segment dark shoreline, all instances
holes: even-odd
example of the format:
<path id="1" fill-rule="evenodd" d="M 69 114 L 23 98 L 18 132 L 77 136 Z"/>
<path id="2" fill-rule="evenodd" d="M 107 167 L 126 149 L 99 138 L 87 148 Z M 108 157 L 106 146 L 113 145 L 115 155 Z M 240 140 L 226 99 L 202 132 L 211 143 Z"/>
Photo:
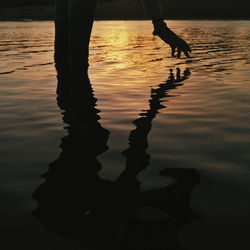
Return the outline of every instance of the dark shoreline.
<path id="1" fill-rule="evenodd" d="M 37 7 L 28 7 L 18 8 L 0 9 L 0 21 L 49 21 L 53 20 L 54 12 L 53 7 L 49 6 L 41 6 Z M 232 13 L 222 14 L 216 13 L 215 15 L 211 16 L 205 14 L 201 15 L 201 13 L 189 14 L 185 13 L 176 13 L 168 14 L 167 20 L 250 20 L 250 16 L 245 15 L 241 16 L 237 16 L 235 12 L 232 11 Z M 120 16 L 116 17 L 102 16 L 100 13 L 102 12 L 97 12 L 96 20 L 148 20 L 143 16 Z"/>

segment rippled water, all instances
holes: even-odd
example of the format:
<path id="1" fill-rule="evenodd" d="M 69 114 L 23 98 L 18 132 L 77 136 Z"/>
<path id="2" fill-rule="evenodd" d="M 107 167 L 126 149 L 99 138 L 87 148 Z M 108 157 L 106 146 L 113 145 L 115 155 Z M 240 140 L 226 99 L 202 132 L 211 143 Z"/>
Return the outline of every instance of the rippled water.
<path id="1" fill-rule="evenodd" d="M 134 128 L 133 121 L 138 118 L 141 112 L 148 109 L 152 89 L 156 89 L 169 78 L 171 72 L 176 76 L 176 72 L 189 70 L 191 74 L 188 79 L 182 81 L 183 85 L 169 91 L 162 103 L 164 105 L 155 118 L 148 140 L 149 145 L 148 152 L 151 156 L 149 167 L 139 175 L 143 190 L 164 186 L 171 181 L 160 176 L 157 172 L 167 167 L 198 168 L 201 172 L 201 183 L 196 187 L 192 196 L 192 207 L 200 215 L 201 219 L 189 224 L 182 229 L 180 236 L 180 243 L 189 250 L 250 249 L 248 238 L 250 215 L 250 189 L 249 185 L 250 137 L 250 21 L 169 21 L 169 26 L 191 44 L 193 51 L 191 59 L 174 59 L 169 57 L 171 51 L 161 41 L 151 35 L 151 24 L 146 21 L 97 21 L 94 27 L 91 46 L 91 60 L 90 76 L 101 117 L 101 125 L 111 132 L 108 144 L 109 150 L 99 157 L 103 167 L 100 173 L 102 177 L 114 180 L 124 167 L 125 160 L 121 153 L 127 148 L 128 135 Z M 66 134 L 60 112 L 55 101 L 55 90 L 56 82 L 53 61 L 53 22 L 0 22 L 0 108 L 1 118 L 0 137 L 1 143 L 0 147 L 1 159 L 0 192 L 2 200 L 0 211 L 3 216 L 1 234 L 7 234 L 8 243 L 2 250 L 15 249 L 15 243 L 27 249 L 83 249 L 74 243 L 58 237 L 45 231 L 31 215 L 37 204 L 30 196 L 43 181 L 39 176 L 48 170 L 48 164 L 58 157 L 60 139 Z"/>

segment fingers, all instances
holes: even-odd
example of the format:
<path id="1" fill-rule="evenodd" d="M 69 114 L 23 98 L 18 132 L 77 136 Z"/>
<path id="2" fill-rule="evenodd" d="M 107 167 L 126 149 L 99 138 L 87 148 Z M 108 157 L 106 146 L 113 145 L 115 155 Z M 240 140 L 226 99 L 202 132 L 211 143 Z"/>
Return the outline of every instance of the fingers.
<path id="1" fill-rule="evenodd" d="M 179 40 L 180 44 L 180 46 L 187 51 L 191 53 L 192 52 L 190 47 L 186 41 L 180 38 L 180 42 Z"/>
<path id="2" fill-rule="evenodd" d="M 177 50 L 177 58 L 180 58 L 182 50 L 181 47 L 178 47 Z"/>
<path id="3" fill-rule="evenodd" d="M 180 58 L 181 56 L 182 51 L 186 57 L 189 58 L 190 58 L 189 52 L 188 50 L 183 48 L 179 46 L 178 47 L 174 46 L 171 46 L 171 56 L 174 57 Z M 175 57 L 175 52 L 177 48 L 177 54 Z"/>
<path id="4" fill-rule="evenodd" d="M 175 57 L 175 53 L 176 47 L 177 46 L 171 45 L 171 56 L 174 57 Z"/>
<path id="5" fill-rule="evenodd" d="M 181 57 L 181 53 L 183 52 L 187 58 L 190 58 L 189 52 L 187 50 L 180 47 L 179 46 L 177 50 L 178 52 L 176 57 L 179 58 Z"/>
<path id="6" fill-rule="evenodd" d="M 176 71 L 176 82 L 180 82 L 181 80 L 181 72 L 180 68 L 177 68 Z"/>
<path id="7" fill-rule="evenodd" d="M 184 54 L 187 58 L 191 58 L 190 57 L 189 53 L 191 52 L 191 48 L 190 47 L 184 40 L 180 39 L 181 40 L 177 41 L 169 43 L 169 44 L 171 48 L 171 56 L 174 57 L 180 58 L 181 57 L 181 53 L 185 53 Z M 177 51 L 177 55 L 175 55 L 176 49 Z"/>
<path id="8" fill-rule="evenodd" d="M 190 54 L 192 51 L 189 45 L 183 40 L 184 44 L 184 46 L 182 47 L 184 47 L 183 51 L 186 57 L 189 58 L 190 58 L 189 52 Z"/>
<path id="9" fill-rule="evenodd" d="M 183 52 L 187 58 L 190 58 L 190 56 L 188 52 L 189 51 L 183 50 Z"/>
<path id="10" fill-rule="evenodd" d="M 181 44 L 180 43 L 178 47 L 177 45 L 177 52 L 178 50 L 177 57 L 178 58 L 180 58 L 182 51 L 186 57 L 189 58 L 190 58 L 189 52 L 191 52 L 191 49 L 187 43 L 183 40 L 182 39 Z"/>
<path id="11" fill-rule="evenodd" d="M 192 51 L 189 45 L 183 40 L 185 49 L 189 52 L 191 53 Z"/>

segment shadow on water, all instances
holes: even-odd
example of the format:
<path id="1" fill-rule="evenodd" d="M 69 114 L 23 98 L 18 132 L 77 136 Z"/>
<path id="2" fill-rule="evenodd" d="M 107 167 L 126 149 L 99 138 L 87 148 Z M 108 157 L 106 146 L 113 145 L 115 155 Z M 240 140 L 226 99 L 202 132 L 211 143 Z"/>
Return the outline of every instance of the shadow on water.
<path id="1" fill-rule="evenodd" d="M 151 129 L 152 123 L 160 109 L 164 108 L 163 102 L 169 95 L 169 91 L 183 85 L 183 81 L 189 77 L 191 72 L 187 69 L 183 73 L 177 68 L 176 73 L 171 69 L 168 80 L 152 90 L 149 102 L 149 109 L 143 112 L 138 119 L 134 121 L 136 127 L 129 135 L 129 148 L 122 153 L 126 158 L 126 167 L 115 182 L 100 178 L 98 174 L 102 166 L 97 157 L 108 150 L 107 142 L 110 132 L 101 126 L 93 91 L 87 75 L 82 78 L 84 92 L 76 88 L 68 92 L 58 85 L 58 105 L 63 111 L 63 119 L 66 124 L 67 136 L 62 138 L 60 146 L 61 152 L 58 158 L 49 164 L 49 170 L 41 176 L 46 180 L 33 194 L 33 198 L 39 203 L 33 214 L 46 230 L 55 234 L 74 240 L 83 246 L 93 249 L 114 249 L 119 250 L 142 249 L 159 249 L 184 250 L 178 240 L 179 233 L 185 225 L 199 218 L 192 210 L 190 206 L 190 198 L 193 187 L 199 183 L 199 174 L 196 169 L 166 168 L 159 174 L 173 179 L 172 184 L 165 187 L 146 191 L 140 191 L 140 183 L 137 179 L 138 174 L 149 165 L 150 156 L 146 151 L 148 147 L 147 137 Z M 62 78 L 58 77 L 59 85 Z"/>

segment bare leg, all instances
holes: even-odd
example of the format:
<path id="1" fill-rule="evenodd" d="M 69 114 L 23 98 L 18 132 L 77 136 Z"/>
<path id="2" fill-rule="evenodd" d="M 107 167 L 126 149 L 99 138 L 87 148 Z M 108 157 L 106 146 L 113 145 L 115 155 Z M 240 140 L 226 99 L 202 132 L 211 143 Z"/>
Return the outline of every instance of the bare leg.
<path id="1" fill-rule="evenodd" d="M 57 72 L 57 77 L 58 81 L 57 90 L 58 95 L 57 100 L 61 107 L 71 106 L 72 107 L 78 105 L 76 94 L 79 93 L 80 95 L 87 90 L 91 91 L 88 84 L 83 80 L 87 78 L 89 47 L 90 37 L 92 29 L 95 10 L 96 8 L 97 0 L 55 0 L 55 64 Z"/>
<path id="2" fill-rule="evenodd" d="M 58 75 L 58 87 L 57 91 L 68 93 L 70 87 L 78 86 L 81 81 L 82 76 L 86 75 L 88 67 L 89 45 L 93 22 L 97 1 L 98 0 L 56 0 L 55 5 L 55 62 Z"/>
<path id="3" fill-rule="evenodd" d="M 56 0 L 55 3 L 55 53 L 54 55 L 55 59 L 55 63 L 56 69 L 58 73 L 58 80 L 62 79 L 64 80 L 68 78 L 69 66 L 69 30 L 68 13 L 69 1 L 71 0 Z"/>
<path id="4" fill-rule="evenodd" d="M 97 3 L 97 0 L 70 0 L 69 13 L 69 37 L 70 37 L 69 41 L 70 69 L 72 77 L 77 79 L 82 76 L 82 74 L 86 73 L 88 67 L 89 45 L 90 39 L 93 23 L 95 11 Z"/>

